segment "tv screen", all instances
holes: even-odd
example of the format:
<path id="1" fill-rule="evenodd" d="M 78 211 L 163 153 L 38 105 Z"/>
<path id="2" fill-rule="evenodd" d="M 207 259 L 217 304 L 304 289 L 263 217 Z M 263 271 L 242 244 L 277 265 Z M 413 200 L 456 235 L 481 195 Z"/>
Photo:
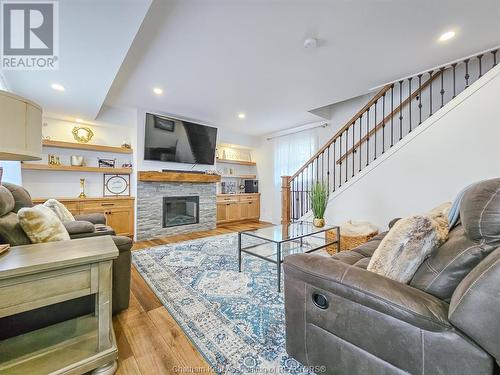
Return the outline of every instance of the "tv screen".
<path id="1" fill-rule="evenodd" d="M 195 164 L 214 164 L 217 134 L 217 128 L 207 126 L 172 118 L 147 113 L 145 124 L 145 152 L 144 159 L 149 160 Z"/>

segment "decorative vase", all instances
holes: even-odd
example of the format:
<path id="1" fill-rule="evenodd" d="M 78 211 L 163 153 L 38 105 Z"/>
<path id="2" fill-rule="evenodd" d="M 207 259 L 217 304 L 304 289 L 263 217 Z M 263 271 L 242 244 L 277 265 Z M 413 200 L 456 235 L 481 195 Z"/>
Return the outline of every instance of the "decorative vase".
<path id="1" fill-rule="evenodd" d="M 324 218 L 314 218 L 313 223 L 314 226 L 319 227 L 323 227 L 325 225 L 325 221 Z"/>

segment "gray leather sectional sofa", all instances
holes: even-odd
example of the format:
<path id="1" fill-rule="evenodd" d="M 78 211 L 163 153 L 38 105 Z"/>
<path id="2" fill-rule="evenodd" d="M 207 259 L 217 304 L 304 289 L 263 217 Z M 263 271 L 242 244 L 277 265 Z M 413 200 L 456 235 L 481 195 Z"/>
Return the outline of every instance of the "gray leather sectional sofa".
<path id="1" fill-rule="evenodd" d="M 497 374 L 500 357 L 500 247 L 500 178 L 479 183 L 466 191 L 460 207 L 461 223 L 450 232 L 449 239 L 422 264 L 408 286 L 365 270 L 370 258 L 385 234 L 381 234 L 365 244 L 351 251 L 343 252 L 328 258 L 310 254 L 299 254 L 286 257 L 284 261 L 287 350 L 290 355 L 307 366 L 325 366 L 327 374 Z"/>

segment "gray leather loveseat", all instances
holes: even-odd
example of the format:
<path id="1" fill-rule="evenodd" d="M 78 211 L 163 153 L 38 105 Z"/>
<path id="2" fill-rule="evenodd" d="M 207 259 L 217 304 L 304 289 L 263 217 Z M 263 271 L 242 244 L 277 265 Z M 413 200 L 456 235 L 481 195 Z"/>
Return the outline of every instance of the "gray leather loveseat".
<path id="1" fill-rule="evenodd" d="M 119 251 L 119 257 L 113 261 L 113 275 L 112 306 L 114 314 L 128 307 L 130 295 L 131 255 L 132 240 L 128 237 L 116 236 L 113 229 L 105 225 L 106 219 L 104 215 L 98 214 L 83 215 L 75 217 L 77 221 L 64 224 L 72 239 L 106 235 L 111 235 Z M 0 340 L 6 338 L 73 318 L 93 311 L 94 299 L 91 295 L 76 299 L 0 319 Z M 23 207 L 32 207 L 33 203 L 29 194 L 24 188 L 13 184 L 3 183 L 0 187 L 0 244 L 5 243 L 15 246 L 30 244 L 30 240 L 23 231 L 17 218 L 17 211 Z M 14 247 L 9 251 L 15 251 Z"/>
<path id="2" fill-rule="evenodd" d="M 500 178 L 479 183 L 466 191 L 460 207 L 461 224 L 450 231 L 449 239 L 422 264 L 408 285 L 397 282 L 366 270 L 370 258 L 385 234 L 381 234 L 369 242 L 351 251 L 343 252 L 329 258 L 308 254 L 289 255 L 284 262 L 287 350 L 290 355 L 307 366 L 326 366 L 326 374 L 488 374 L 497 373 L 500 360 L 500 247 Z"/>

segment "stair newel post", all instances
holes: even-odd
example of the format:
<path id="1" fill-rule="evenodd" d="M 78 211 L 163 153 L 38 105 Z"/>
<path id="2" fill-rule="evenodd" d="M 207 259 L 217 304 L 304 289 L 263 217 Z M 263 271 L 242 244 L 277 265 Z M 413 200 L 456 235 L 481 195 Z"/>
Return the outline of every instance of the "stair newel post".
<path id="1" fill-rule="evenodd" d="M 290 205 L 290 195 L 291 191 L 290 186 L 291 176 L 281 176 L 282 183 L 281 190 L 281 201 L 282 207 L 281 224 L 285 224 L 289 223 L 291 218 Z"/>

